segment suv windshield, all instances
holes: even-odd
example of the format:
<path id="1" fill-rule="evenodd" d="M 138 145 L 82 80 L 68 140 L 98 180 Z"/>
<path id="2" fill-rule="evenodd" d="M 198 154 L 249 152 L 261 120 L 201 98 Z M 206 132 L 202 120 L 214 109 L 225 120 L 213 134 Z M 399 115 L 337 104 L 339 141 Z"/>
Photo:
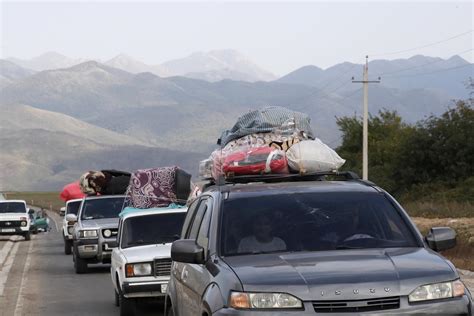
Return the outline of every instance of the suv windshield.
<path id="1" fill-rule="evenodd" d="M 66 215 L 67 214 L 72 214 L 77 215 L 78 213 L 79 208 L 82 201 L 76 201 L 72 202 L 69 202 L 67 205 Z"/>
<path id="2" fill-rule="evenodd" d="M 179 213 L 172 213 L 151 215 L 132 217 L 126 219 L 122 227 L 123 227 L 121 247 L 125 248 L 150 244 L 159 244 L 170 243 L 180 238 L 180 234 L 186 213 L 184 211 Z"/>
<path id="3" fill-rule="evenodd" d="M 3 202 L 5 203 L 0 203 L 0 213 L 26 213 L 27 211 L 24 203 L 18 202 Z"/>
<path id="4" fill-rule="evenodd" d="M 83 208 L 81 215 L 82 220 L 96 219 L 111 218 L 116 218 L 121 211 L 123 207 L 124 201 L 124 197 L 119 197 L 115 198 L 111 198 L 95 199 L 85 200 Z"/>
<path id="5" fill-rule="evenodd" d="M 319 193 L 284 194 L 233 199 L 224 201 L 223 209 L 221 254 L 225 256 L 279 252 L 318 251 L 329 250 L 398 247 L 418 247 L 417 243 L 413 234 L 394 207 L 383 195 L 376 193 L 352 192 L 327 192 Z"/>

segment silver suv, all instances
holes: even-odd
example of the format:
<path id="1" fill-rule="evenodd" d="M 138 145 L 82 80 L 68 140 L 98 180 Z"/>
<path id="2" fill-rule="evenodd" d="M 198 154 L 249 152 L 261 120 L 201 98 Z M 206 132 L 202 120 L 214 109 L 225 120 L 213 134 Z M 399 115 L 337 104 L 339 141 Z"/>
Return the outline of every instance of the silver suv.
<path id="1" fill-rule="evenodd" d="M 82 202 L 77 216 L 73 214 L 66 215 L 67 222 L 76 222 L 73 231 L 73 253 L 74 267 L 77 274 L 86 273 L 88 269 L 88 264 L 97 263 L 110 263 L 112 249 L 117 246 L 118 216 L 123 207 L 125 196 L 121 195 L 115 195 L 111 196 L 97 196 L 84 198 Z"/>

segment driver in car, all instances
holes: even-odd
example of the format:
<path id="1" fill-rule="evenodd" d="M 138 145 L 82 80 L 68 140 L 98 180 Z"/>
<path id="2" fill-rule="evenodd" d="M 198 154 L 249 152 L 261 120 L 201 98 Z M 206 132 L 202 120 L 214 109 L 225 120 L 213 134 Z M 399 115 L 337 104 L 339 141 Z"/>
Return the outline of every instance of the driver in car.
<path id="1" fill-rule="evenodd" d="M 282 251 L 286 250 L 286 245 L 284 241 L 278 237 L 273 236 L 273 229 L 272 224 L 270 219 L 267 215 L 263 213 L 259 213 L 256 217 L 252 224 L 253 235 L 248 236 L 242 239 L 239 244 L 238 249 L 238 253 L 250 253 L 269 252 Z"/>

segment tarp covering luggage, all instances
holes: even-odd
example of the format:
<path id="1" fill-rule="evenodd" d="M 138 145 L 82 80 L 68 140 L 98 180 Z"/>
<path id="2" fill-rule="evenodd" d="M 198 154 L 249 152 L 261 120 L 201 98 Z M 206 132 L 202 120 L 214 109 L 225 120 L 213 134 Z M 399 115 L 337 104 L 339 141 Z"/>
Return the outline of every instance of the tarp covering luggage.
<path id="1" fill-rule="evenodd" d="M 158 207 L 166 207 L 172 203 L 181 204 L 185 204 L 191 191 L 191 175 L 178 167 L 161 167 L 159 168 L 154 168 L 138 170 L 131 175 L 129 187 L 127 192 L 126 205 L 136 208 L 143 209 Z"/>
<path id="2" fill-rule="evenodd" d="M 224 131 L 218 141 L 218 145 L 225 146 L 232 140 L 240 138 L 244 136 L 256 133 L 266 133 L 274 131 L 276 129 L 284 129 L 288 128 L 302 131 L 307 134 L 309 139 L 314 139 L 310 123 L 310 119 L 308 115 L 281 107 L 268 107 L 250 112 L 240 116 L 234 126 L 229 130 Z"/>

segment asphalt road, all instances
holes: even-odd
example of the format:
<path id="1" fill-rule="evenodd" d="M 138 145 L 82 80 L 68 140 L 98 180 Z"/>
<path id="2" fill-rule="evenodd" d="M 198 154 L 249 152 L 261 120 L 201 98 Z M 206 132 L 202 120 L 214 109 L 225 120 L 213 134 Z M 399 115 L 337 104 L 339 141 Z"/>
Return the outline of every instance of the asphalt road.
<path id="1" fill-rule="evenodd" d="M 50 214 L 51 218 L 50 225 L 53 229 L 49 232 L 32 235 L 31 241 L 25 241 L 23 237 L 15 236 L 0 236 L 0 316 L 26 315 L 119 315 L 119 309 L 114 304 L 114 292 L 109 273 L 110 265 L 92 265 L 88 274 L 80 275 L 75 274 L 71 255 L 65 256 L 62 237 L 57 228 L 60 228 L 61 218 L 55 214 Z M 137 315 L 162 315 L 163 305 L 152 301 L 138 305 Z"/>

